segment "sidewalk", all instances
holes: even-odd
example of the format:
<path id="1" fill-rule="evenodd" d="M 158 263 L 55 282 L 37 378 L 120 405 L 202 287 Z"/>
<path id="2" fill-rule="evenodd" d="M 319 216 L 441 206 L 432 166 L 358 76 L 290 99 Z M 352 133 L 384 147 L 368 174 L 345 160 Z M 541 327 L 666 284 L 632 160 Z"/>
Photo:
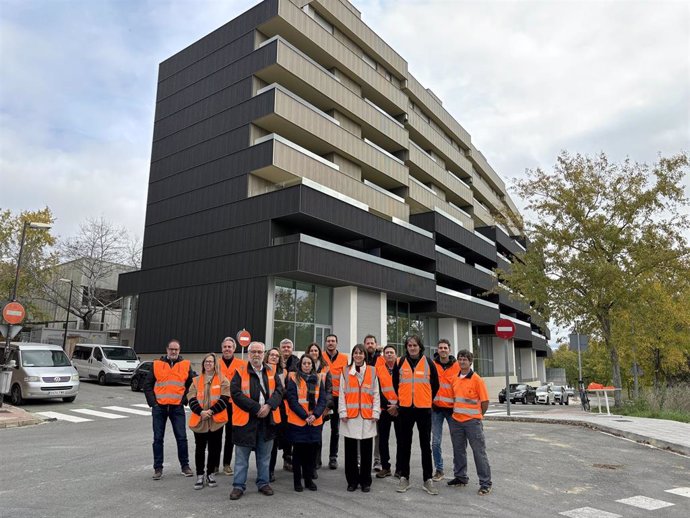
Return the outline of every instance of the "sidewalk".
<path id="1" fill-rule="evenodd" d="M 14 427 L 33 425 L 43 423 L 43 419 L 20 408 L 9 405 L 4 403 L 0 410 L 0 429 Z"/>
<path id="2" fill-rule="evenodd" d="M 608 416 L 604 413 L 598 413 L 596 409 L 586 413 L 578 406 L 559 407 L 548 412 L 531 414 L 505 415 L 486 415 L 487 420 L 530 422 L 538 421 L 546 423 L 578 425 L 605 432 L 659 448 L 690 456 L 690 424 L 667 420 L 615 415 Z M 523 410 L 521 405 L 516 410 Z"/>

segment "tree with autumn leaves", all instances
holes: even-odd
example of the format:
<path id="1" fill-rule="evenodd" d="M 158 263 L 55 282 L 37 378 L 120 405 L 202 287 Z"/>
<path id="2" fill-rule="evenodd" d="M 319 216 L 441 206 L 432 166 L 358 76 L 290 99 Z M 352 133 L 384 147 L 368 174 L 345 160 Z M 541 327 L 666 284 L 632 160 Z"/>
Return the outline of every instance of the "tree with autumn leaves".
<path id="1" fill-rule="evenodd" d="M 627 160 L 613 164 L 603 153 L 596 156 L 571 155 L 565 152 L 559 156 L 553 171 L 531 170 L 524 179 L 516 181 L 517 192 L 527 203 L 527 220 L 525 232 L 530 244 L 527 251 L 514 262 L 510 272 L 499 272 L 503 282 L 532 301 L 534 310 L 563 327 L 576 325 L 604 347 L 610 363 L 610 378 L 603 381 L 622 388 L 622 368 L 654 355 L 657 366 L 657 381 L 688 371 L 690 352 L 690 319 L 688 299 L 690 292 L 690 251 L 687 240 L 690 224 L 687 213 L 688 201 L 683 190 L 683 181 L 688 169 L 688 156 L 682 153 L 671 157 L 661 157 L 652 166 Z M 664 372 L 659 372 L 659 354 L 664 358 Z M 615 391 L 616 404 L 620 406 L 621 392 Z"/>

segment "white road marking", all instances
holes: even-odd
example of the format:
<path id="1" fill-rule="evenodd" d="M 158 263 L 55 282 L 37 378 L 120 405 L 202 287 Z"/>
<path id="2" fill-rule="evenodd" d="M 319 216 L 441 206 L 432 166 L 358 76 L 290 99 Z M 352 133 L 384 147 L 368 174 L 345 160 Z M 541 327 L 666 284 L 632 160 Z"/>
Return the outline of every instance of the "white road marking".
<path id="1" fill-rule="evenodd" d="M 144 403 L 140 403 L 142 404 L 133 404 L 132 406 L 143 408 L 145 408 L 150 409 L 149 405 Z"/>
<path id="2" fill-rule="evenodd" d="M 37 412 L 37 414 L 44 417 L 76 423 L 87 422 L 92 421 L 92 419 L 89 419 L 50 411 L 44 412 Z"/>
<path id="3" fill-rule="evenodd" d="M 566 516 L 570 518 L 621 518 L 621 515 L 616 514 L 589 507 L 583 507 L 559 513 L 561 515 Z"/>
<path id="4" fill-rule="evenodd" d="M 666 492 L 689 498 L 690 498 L 690 487 L 680 487 L 678 488 L 670 489 L 664 491 Z"/>
<path id="5" fill-rule="evenodd" d="M 127 418 L 128 416 L 113 414 L 90 409 L 71 409 L 71 411 L 88 415 L 110 419 L 116 419 Z"/>
<path id="6" fill-rule="evenodd" d="M 108 406 L 103 408 L 104 409 L 134 414 L 135 415 L 147 416 L 151 416 L 151 412 L 147 411 L 130 408 L 118 406 Z"/>
<path id="7" fill-rule="evenodd" d="M 663 508 L 673 506 L 674 504 L 660 500 L 655 499 L 644 496 L 639 495 L 633 497 L 617 500 L 617 502 L 647 510 L 654 510 Z"/>

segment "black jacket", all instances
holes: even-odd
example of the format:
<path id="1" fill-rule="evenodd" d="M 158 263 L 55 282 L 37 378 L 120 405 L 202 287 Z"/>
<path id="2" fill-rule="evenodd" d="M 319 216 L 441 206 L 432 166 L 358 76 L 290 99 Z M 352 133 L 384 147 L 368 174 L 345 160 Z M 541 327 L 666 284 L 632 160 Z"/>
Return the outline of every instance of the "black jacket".
<path id="1" fill-rule="evenodd" d="M 148 373 L 143 384 L 143 390 L 149 407 L 153 407 L 158 405 L 154 391 L 154 386 L 156 381 L 153 368 Z M 182 405 L 187 405 L 187 393 L 196 374 L 190 366 L 188 376 L 185 382 L 185 392 L 182 401 Z M 171 367 L 184 359 L 181 355 L 175 360 L 170 360 L 167 356 L 161 356 L 160 360 L 168 363 Z"/>
<path id="2" fill-rule="evenodd" d="M 422 356 L 416 359 L 411 359 L 407 353 L 405 356 L 401 357 L 393 368 L 392 377 L 394 389 L 397 395 L 399 392 L 399 388 L 400 366 L 406 358 L 412 369 L 414 369 Z M 432 394 L 432 402 L 435 397 L 439 389 L 438 373 L 432 361 L 429 357 L 425 356 L 429 370 L 430 383 Z"/>
<path id="3" fill-rule="evenodd" d="M 236 372 L 231 382 L 231 391 L 233 406 L 249 413 L 249 422 L 243 426 L 233 426 L 232 440 L 235 445 L 242 446 L 255 446 L 258 439 L 269 440 L 275 438 L 276 431 L 272 413 L 269 413 L 267 417 L 261 419 L 256 416 L 261 407 L 259 403 L 261 391 L 259 379 L 251 364 L 247 364 L 247 369 L 250 379 L 250 397 L 245 396 L 241 388 L 241 380 L 240 371 Z M 275 390 L 266 401 L 273 411 L 280 406 L 283 398 L 284 389 L 279 377 L 275 376 Z M 268 390 L 268 379 L 265 365 L 261 372 L 265 388 Z"/>

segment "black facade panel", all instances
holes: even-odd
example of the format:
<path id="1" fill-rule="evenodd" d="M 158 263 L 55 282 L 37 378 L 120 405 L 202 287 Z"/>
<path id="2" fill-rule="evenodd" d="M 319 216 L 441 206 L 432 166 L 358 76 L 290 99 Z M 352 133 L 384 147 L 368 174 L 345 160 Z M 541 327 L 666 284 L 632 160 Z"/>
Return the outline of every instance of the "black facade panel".
<path id="1" fill-rule="evenodd" d="M 268 91 L 217 115 L 177 132 L 154 143 L 152 150 L 152 163 L 173 155 L 177 157 L 196 148 L 195 147 L 250 123 L 256 119 L 273 112 L 275 91 Z M 245 147 L 249 145 L 248 140 L 240 143 Z"/>
<path id="2" fill-rule="evenodd" d="M 140 295 L 135 342 L 137 353 L 165 353 L 165 347 L 170 338 L 178 338 L 181 342 L 182 356 L 186 353 L 219 352 L 221 340 L 226 336 L 233 336 L 244 327 L 250 331 L 253 339 L 264 341 L 268 286 L 266 278 L 250 278 L 208 285 L 185 287 Z"/>
<path id="3" fill-rule="evenodd" d="M 161 63 L 159 67 L 159 80 L 165 79 L 229 44 L 237 38 L 277 15 L 278 7 L 278 0 L 265 0 L 247 11 Z"/>
<path id="4" fill-rule="evenodd" d="M 508 252 L 513 255 L 518 255 L 524 251 L 515 243 L 515 241 L 499 228 L 494 226 L 490 226 L 488 227 L 477 227 L 476 230 L 486 237 L 497 243 L 498 246 L 504 250 L 498 250 L 502 253 Z"/>
<path id="5" fill-rule="evenodd" d="M 497 259 L 495 247 L 478 237 L 472 232 L 444 217 L 439 214 L 434 214 L 435 221 L 434 226 L 435 232 L 444 236 L 464 248 L 467 252 L 460 255 L 471 256 L 480 256 L 483 258 L 488 259 L 495 265 Z"/>
<path id="6" fill-rule="evenodd" d="M 218 50 L 202 58 L 183 70 L 159 81 L 157 91 L 157 102 L 190 85 L 199 81 L 238 60 L 254 51 L 256 37 L 254 31 L 250 31 Z"/>
<path id="7" fill-rule="evenodd" d="M 469 320 L 475 323 L 493 325 L 497 322 L 500 317 L 498 309 L 494 309 L 474 302 L 458 298 L 443 293 L 437 292 L 437 312 L 441 314 Z"/>
<path id="8" fill-rule="evenodd" d="M 225 157 L 248 146 L 250 137 L 250 126 L 246 125 L 197 145 L 192 148 L 182 150 L 161 160 L 151 163 L 150 182 L 154 182 L 159 180 L 218 159 Z"/>
<path id="9" fill-rule="evenodd" d="M 439 273 L 460 281 L 474 287 L 480 288 L 485 291 L 491 290 L 495 285 L 495 278 L 485 273 L 478 270 L 472 266 L 457 260 L 441 253 L 436 253 L 436 271 Z"/>
<path id="10" fill-rule="evenodd" d="M 520 312 L 528 315 L 531 309 L 529 305 L 525 301 L 518 299 L 514 299 L 509 293 L 501 292 L 497 294 L 499 303 L 504 306 L 512 310 Z"/>
<path id="11" fill-rule="evenodd" d="M 267 248 L 270 244 L 270 221 L 264 221 L 246 225 L 209 234 L 199 235 L 183 240 L 146 248 L 145 261 L 141 263 L 144 270 L 193 261 L 197 261 L 212 257 L 220 257 L 230 255 L 240 251 L 253 250 L 259 248 Z"/>
<path id="12" fill-rule="evenodd" d="M 273 150 L 273 141 L 266 142 L 240 150 L 230 155 L 154 182 L 149 185 L 148 198 L 148 205 L 182 195 L 188 192 L 207 187 L 265 166 L 272 162 Z"/>
<path id="13" fill-rule="evenodd" d="M 132 271 L 134 272 L 123 273 L 118 276 L 118 297 L 122 297 L 130 295 L 135 295 L 139 293 L 139 286 L 142 273 L 141 271 Z"/>
<path id="14" fill-rule="evenodd" d="M 247 77 L 198 102 L 186 107 L 155 122 L 153 138 L 154 142 L 201 121 L 229 109 L 238 104 L 249 99 L 253 96 L 253 77 Z"/>
<path id="15" fill-rule="evenodd" d="M 272 42 L 224 68 L 185 88 L 166 98 L 162 99 L 157 103 L 155 116 L 157 121 L 215 94 L 233 84 L 276 62 L 277 58 L 277 42 Z"/>
<path id="16" fill-rule="evenodd" d="M 531 327 L 527 327 L 519 324 L 515 324 L 516 331 L 514 336 L 515 340 L 522 340 L 532 342 L 533 336 L 531 331 Z"/>

